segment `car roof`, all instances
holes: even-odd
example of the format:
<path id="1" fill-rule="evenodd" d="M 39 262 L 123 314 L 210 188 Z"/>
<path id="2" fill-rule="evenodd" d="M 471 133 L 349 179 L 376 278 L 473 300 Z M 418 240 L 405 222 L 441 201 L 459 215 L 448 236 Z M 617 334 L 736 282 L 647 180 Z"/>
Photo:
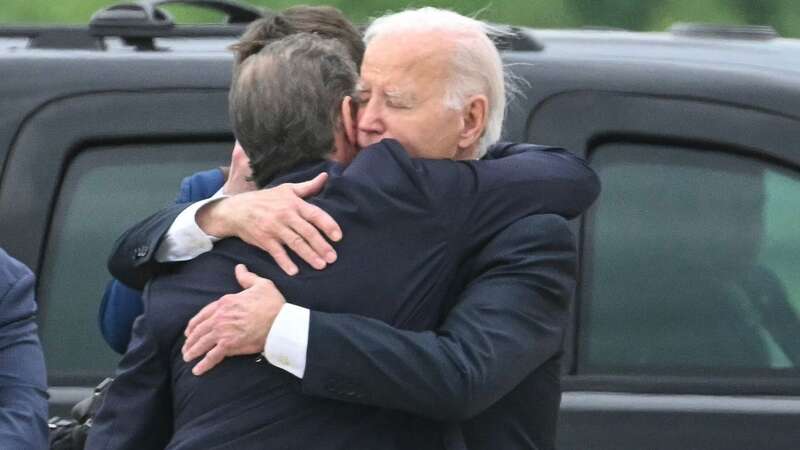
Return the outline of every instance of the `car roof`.
<path id="1" fill-rule="evenodd" d="M 626 61 L 638 63 L 655 62 L 698 63 L 720 67 L 746 67 L 768 69 L 781 72 L 796 73 L 800 72 L 800 40 L 775 37 L 725 37 L 708 34 L 685 35 L 674 32 L 637 32 L 610 30 L 525 30 L 543 43 L 542 57 L 566 59 L 601 61 L 605 60 Z"/>

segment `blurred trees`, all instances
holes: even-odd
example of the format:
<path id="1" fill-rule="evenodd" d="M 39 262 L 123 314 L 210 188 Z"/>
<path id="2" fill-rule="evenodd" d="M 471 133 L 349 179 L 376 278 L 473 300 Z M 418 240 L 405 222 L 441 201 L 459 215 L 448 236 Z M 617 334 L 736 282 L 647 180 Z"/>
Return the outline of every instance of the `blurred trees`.
<path id="1" fill-rule="evenodd" d="M 600 26 L 639 30 L 663 30 L 677 21 L 740 24 L 766 24 L 774 26 L 783 36 L 800 37 L 800 8 L 794 7 L 797 0 L 426 0 L 244 0 L 254 5 L 279 9 L 295 4 L 327 4 L 342 9 L 354 21 L 363 23 L 387 11 L 426 5 L 445 7 L 467 14 L 478 13 L 481 18 L 492 21 L 537 27 L 563 27 Z M 0 0 L 0 23 L 86 23 L 93 12 L 117 1 L 111 0 Z M 167 6 L 168 10 L 181 22 L 198 22 L 219 21 L 218 16 L 191 7 Z"/>

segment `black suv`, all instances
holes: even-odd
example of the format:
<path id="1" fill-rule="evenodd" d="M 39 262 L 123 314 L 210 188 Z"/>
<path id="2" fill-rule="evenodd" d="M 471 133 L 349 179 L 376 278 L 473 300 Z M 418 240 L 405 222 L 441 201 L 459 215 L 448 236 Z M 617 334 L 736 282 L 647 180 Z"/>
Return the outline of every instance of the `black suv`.
<path id="1" fill-rule="evenodd" d="M 660 33 L 590 30 L 517 30 L 501 43 L 505 60 L 521 85 L 521 94 L 510 104 L 505 139 L 563 146 L 588 159 L 602 179 L 604 190 L 593 210 L 572 224 L 580 245 L 581 278 L 566 348 L 559 441 L 560 449 L 796 449 L 800 440 L 800 103 L 800 41 L 779 38 L 769 27 L 730 28 L 685 24 Z M 41 333 L 49 371 L 52 414 L 62 414 L 114 368 L 117 357 L 102 341 L 95 318 L 107 275 L 104 262 L 114 239 L 129 225 L 171 201 L 182 176 L 226 163 L 233 140 L 225 111 L 232 59 L 226 48 L 258 13 L 220 1 L 207 2 L 228 12 L 231 24 L 177 27 L 154 6 L 105 10 L 86 27 L 0 27 L 0 245 L 32 268 L 38 276 Z"/>

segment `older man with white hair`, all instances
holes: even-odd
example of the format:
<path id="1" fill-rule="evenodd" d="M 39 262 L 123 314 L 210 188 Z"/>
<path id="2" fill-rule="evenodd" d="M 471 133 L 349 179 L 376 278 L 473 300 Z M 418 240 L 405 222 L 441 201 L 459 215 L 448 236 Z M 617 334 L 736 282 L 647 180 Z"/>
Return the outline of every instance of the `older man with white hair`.
<path id="1" fill-rule="evenodd" d="M 204 357 L 192 370 L 202 375 L 228 356 L 261 352 L 270 363 L 302 379 L 304 394 L 400 410 L 446 422 L 447 448 L 490 449 L 553 448 L 559 399 L 559 359 L 575 273 L 574 244 L 564 221 L 553 221 L 551 216 L 528 216 L 496 235 L 462 268 L 451 290 L 453 308 L 436 331 L 404 330 L 361 316 L 313 311 L 288 303 L 274 286 L 251 273 L 236 273 L 245 290 L 206 307 L 187 325 L 184 360 Z M 491 31 L 484 23 L 446 10 L 423 8 L 385 16 L 374 21 L 364 34 L 367 46 L 355 99 L 358 143 L 362 148 L 388 138 L 398 141 L 412 157 L 439 159 L 476 159 L 499 137 L 507 100 L 501 58 L 488 36 Z M 205 208 L 199 214 L 214 222 L 214 208 Z M 578 192 L 582 187 L 565 183 L 564 190 Z M 245 227 L 246 219 L 225 221 Z M 238 235 L 235 227 L 223 235 Z M 217 202 L 217 215 L 222 208 L 224 200 Z"/>
<path id="2" fill-rule="evenodd" d="M 475 159 L 484 155 L 488 147 L 499 139 L 506 107 L 506 95 L 503 66 L 498 52 L 488 35 L 497 32 L 482 22 L 446 10 L 423 8 L 385 16 L 375 20 L 365 32 L 366 51 L 361 69 L 361 78 L 357 93 L 359 105 L 358 138 L 360 145 L 366 146 L 385 138 L 398 139 L 412 156 L 457 159 Z"/>

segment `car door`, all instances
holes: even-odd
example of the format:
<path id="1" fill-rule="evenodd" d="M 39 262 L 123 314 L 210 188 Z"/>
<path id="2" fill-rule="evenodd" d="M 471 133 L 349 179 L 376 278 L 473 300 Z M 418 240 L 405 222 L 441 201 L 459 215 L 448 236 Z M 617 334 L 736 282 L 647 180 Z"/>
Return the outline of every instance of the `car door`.
<path id="1" fill-rule="evenodd" d="M 800 118 L 784 110 L 785 102 L 773 108 L 677 94 L 583 89 L 550 95 L 532 110 L 527 125 L 529 141 L 561 144 L 587 157 L 601 179 L 604 192 L 580 224 L 581 276 L 563 381 L 564 391 L 558 449 L 662 449 L 795 448 L 800 436 L 797 425 L 800 414 L 800 221 Z"/>
<path id="2" fill-rule="evenodd" d="M 39 330 L 46 357 L 51 398 L 51 415 L 65 416 L 76 401 L 87 395 L 89 388 L 113 373 L 118 356 L 110 350 L 100 335 L 97 320 L 99 303 L 109 276 L 105 265 L 112 243 L 129 226 L 174 200 L 181 178 L 196 172 L 228 164 L 233 141 L 227 119 L 227 88 L 222 85 L 215 88 L 143 88 L 132 90 L 111 90 L 70 95 L 50 99 L 25 116 L 9 147 L 0 190 L 0 245 L 31 267 L 38 276 Z"/>

